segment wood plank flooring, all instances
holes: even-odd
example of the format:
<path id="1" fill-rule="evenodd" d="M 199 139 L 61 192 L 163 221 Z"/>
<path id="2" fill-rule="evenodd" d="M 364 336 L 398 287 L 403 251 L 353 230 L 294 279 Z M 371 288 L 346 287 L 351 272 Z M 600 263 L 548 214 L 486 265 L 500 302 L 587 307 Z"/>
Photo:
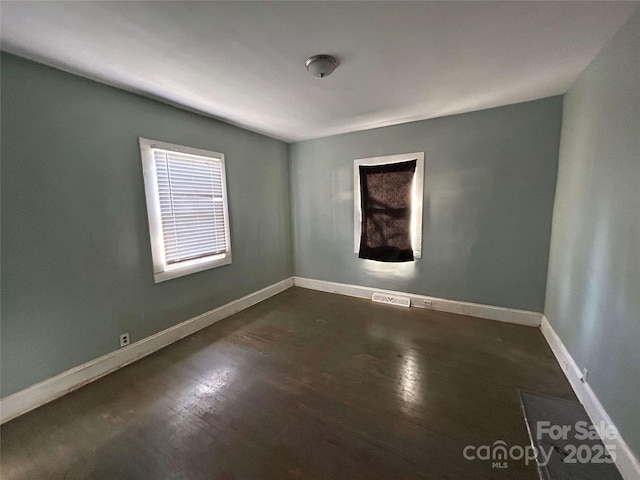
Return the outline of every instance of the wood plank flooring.
<path id="1" fill-rule="evenodd" d="M 537 479 L 535 464 L 510 460 L 506 469 L 492 468 L 491 461 L 465 460 L 463 450 L 466 445 L 491 445 L 499 439 L 512 446 L 529 444 L 516 389 L 576 399 L 539 329 L 414 308 L 410 309 L 375 304 L 369 301 L 297 288 L 292 288 L 34 411 L 1 426 L 1 477 L 6 480 L 57 479 L 236 479 L 381 479 Z"/>

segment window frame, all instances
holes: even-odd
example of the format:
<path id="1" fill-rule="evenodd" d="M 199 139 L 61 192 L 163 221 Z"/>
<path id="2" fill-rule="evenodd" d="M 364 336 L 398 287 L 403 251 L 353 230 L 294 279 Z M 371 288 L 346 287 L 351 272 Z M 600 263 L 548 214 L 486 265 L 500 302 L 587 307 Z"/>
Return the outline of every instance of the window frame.
<path id="1" fill-rule="evenodd" d="M 231 247 L 225 160 L 223 153 L 200 149 L 139 137 L 139 142 L 143 171 L 153 267 L 154 282 L 157 283 L 233 263 Z M 227 249 L 225 253 L 208 256 L 167 265 L 165 255 L 165 246 L 162 225 L 159 194 L 156 169 L 153 153 L 154 149 L 164 150 L 214 159 L 219 161 L 221 165 L 222 195 L 223 211 L 225 227 L 225 238 Z"/>
<path id="2" fill-rule="evenodd" d="M 399 154 L 358 159 L 354 160 L 354 253 L 359 253 L 361 237 L 362 217 L 360 180 L 359 166 L 371 166 L 385 164 L 390 164 L 416 160 L 416 167 L 412 187 L 411 216 L 411 240 L 414 256 L 414 260 L 421 258 L 422 248 L 422 225 L 424 194 L 424 152 L 416 152 L 412 153 Z"/>

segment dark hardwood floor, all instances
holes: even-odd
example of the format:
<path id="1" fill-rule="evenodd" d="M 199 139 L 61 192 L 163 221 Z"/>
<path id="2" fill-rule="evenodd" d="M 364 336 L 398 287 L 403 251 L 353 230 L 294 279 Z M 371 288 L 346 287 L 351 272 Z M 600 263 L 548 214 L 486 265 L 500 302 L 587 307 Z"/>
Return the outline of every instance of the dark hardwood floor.
<path id="1" fill-rule="evenodd" d="M 570 387 L 538 329 L 415 308 L 409 309 L 375 304 L 370 301 L 301 289 L 292 288 L 2 426 L 1 433 L 1 478 L 6 479 L 332 479 L 538 479 L 534 464 L 510 460 L 506 469 L 492 468 L 491 461 L 465 460 L 463 450 L 466 445 L 490 445 L 501 439 L 509 445 L 529 446 L 517 389 L 575 399 Z"/>

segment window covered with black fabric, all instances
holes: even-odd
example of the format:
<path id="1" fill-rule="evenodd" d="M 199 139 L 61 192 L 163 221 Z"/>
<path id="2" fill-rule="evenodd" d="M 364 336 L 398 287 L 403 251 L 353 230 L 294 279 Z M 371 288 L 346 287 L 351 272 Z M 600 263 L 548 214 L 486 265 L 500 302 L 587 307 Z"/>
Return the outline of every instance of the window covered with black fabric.
<path id="1" fill-rule="evenodd" d="M 399 262 L 414 261 L 414 255 L 411 242 L 411 207 L 412 187 L 417 160 L 380 165 L 359 166 L 361 201 L 362 220 L 359 258 L 388 262 Z"/>

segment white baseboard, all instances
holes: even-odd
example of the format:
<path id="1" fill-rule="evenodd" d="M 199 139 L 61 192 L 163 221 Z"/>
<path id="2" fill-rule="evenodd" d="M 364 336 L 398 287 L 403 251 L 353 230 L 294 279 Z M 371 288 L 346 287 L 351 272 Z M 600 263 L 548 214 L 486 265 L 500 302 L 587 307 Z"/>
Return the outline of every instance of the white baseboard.
<path id="1" fill-rule="evenodd" d="M 582 373 L 579 367 L 545 316 L 543 316 L 541 323 L 541 330 L 550 347 L 580 402 L 581 402 L 594 425 L 605 425 L 607 429 L 611 426 L 615 429 L 615 425 L 600 402 L 588 383 L 582 381 Z M 635 480 L 640 479 L 640 463 L 619 433 L 614 440 L 603 440 L 603 442 L 615 459 L 616 464 L 621 474 L 625 480 Z"/>
<path id="2" fill-rule="evenodd" d="M 540 327 L 542 314 L 534 312 L 451 300 L 409 293 L 332 282 L 298 277 L 294 277 L 294 284 L 299 287 L 361 298 L 371 299 L 374 292 L 381 292 L 387 294 L 404 296 L 411 298 L 411 306 L 458 314 L 529 326 Z M 432 303 L 425 307 L 425 301 Z"/>
<path id="3" fill-rule="evenodd" d="M 218 321 L 256 304 L 293 286 L 293 277 L 291 277 L 190 319 L 122 348 L 85 363 L 6 397 L 0 399 L 0 423 L 4 423 L 12 419 L 62 396 L 78 388 L 160 349 Z"/>

